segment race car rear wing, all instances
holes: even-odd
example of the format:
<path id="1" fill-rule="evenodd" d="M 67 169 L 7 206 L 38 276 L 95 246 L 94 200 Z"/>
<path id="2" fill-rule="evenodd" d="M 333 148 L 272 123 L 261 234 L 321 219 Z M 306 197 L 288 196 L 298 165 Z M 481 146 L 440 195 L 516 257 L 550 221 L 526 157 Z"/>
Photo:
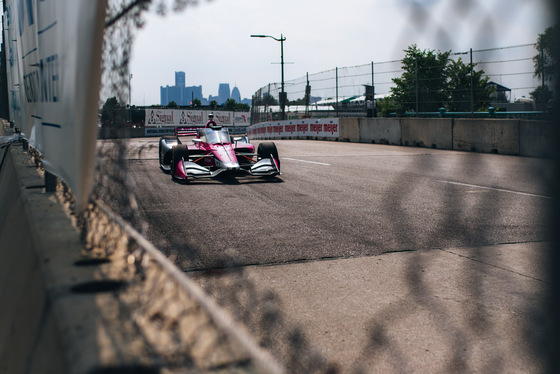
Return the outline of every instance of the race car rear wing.
<path id="1" fill-rule="evenodd" d="M 197 135 L 197 130 L 200 128 L 198 127 L 176 127 L 175 130 L 175 135 L 178 136 L 193 136 Z"/>

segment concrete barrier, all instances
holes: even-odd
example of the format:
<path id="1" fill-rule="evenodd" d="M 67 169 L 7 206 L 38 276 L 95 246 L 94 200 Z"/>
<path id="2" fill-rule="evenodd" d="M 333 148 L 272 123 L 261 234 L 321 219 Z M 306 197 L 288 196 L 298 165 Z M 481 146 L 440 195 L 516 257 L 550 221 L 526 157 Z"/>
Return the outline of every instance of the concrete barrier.
<path id="1" fill-rule="evenodd" d="M 151 261 L 130 261 L 127 236 L 113 229 L 115 225 L 106 219 L 89 217 L 96 229 L 87 233 L 99 237 L 95 257 L 84 245 L 69 210 L 59 202 L 58 193 L 46 192 L 44 178 L 21 145 L 14 143 L 8 150 L 0 171 L 0 299 L 2 317 L 0 321 L 0 374 L 36 373 L 71 374 L 112 373 L 209 372 L 211 367 L 220 367 L 225 372 L 260 372 L 257 367 L 269 367 L 272 363 L 247 333 L 234 334 L 242 330 L 222 311 L 208 312 L 209 308 L 201 307 L 202 291 L 187 293 L 178 289 L 168 292 L 174 281 L 164 268 Z M 161 328 L 170 320 L 179 327 L 171 329 Z M 114 248 L 103 250 L 103 242 L 112 242 Z M 109 232 L 118 235 L 111 238 Z M 246 346 L 257 347 L 251 350 Z"/>
<path id="2" fill-rule="evenodd" d="M 51 195 L 43 192 L 43 180 L 36 174 L 36 170 L 25 163 L 22 157 L 13 157 L 14 152 L 8 151 L 0 173 L 0 210 L 2 214 L 0 237 L 0 303 L 2 307 L 2 317 L 0 321 L 0 373 L 67 373 L 71 359 L 80 360 L 81 355 L 73 358 L 67 355 L 64 348 L 68 343 L 65 334 L 84 324 L 54 312 L 69 292 L 68 285 L 84 279 L 85 274 L 79 275 L 69 270 L 69 266 L 80 252 L 78 236 L 75 230 L 69 230 L 68 217 L 58 209 Z M 95 320 L 92 315 L 96 308 L 93 303 L 88 305 L 81 318 Z M 66 265 L 60 264 L 61 257 L 66 257 Z M 46 248 L 56 250 L 47 254 Z M 86 346 L 83 354 L 90 354 Z M 62 266 L 56 272 L 52 268 Z"/>
<path id="3" fill-rule="evenodd" d="M 145 128 L 99 128 L 98 133 L 98 139 L 114 139 L 129 138 L 144 137 L 146 136 L 146 132 Z"/>
<path id="4" fill-rule="evenodd" d="M 453 120 L 445 118 L 401 118 L 402 144 L 407 145 L 443 149 L 453 149 Z"/>
<path id="5" fill-rule="evenodd" d="M 338 140 L 356 142 L 427 147 L 432 148 L 490 153 L 495 153 L 533 157 L 550 157 L 553 153 L 552 135 L 553 127 L 550 122 L 513 119 L 463 119 L 441 118 L 340 118 Z M 104 139 L 146 137 L 146 130 L 142 128 L 104 128 L 99 130 L 98 138 Z M 318 138 L 307 136 L 291 136 L 288 138 L 300 139 Z M 331 138 L 327 140 L 336 140 L 336 138 Z"/>
<path id="6" fill-rule="evenodd" d="M 554 139 L 553 128 L 550 123 L 539 121 L 520 120 L 519 127 L 519 155 L 521 156 L 545 158 L 552 158 L 554 154 L 554 145 L 551 139 Z"/>
<path id="7" fill-rule="evenodd" d="M 357 118 L 340 118 L 339 121 L 340 132 L 339 133 L 339 139 L 345 141 L 356 142 L 360 142 L 360 127 L 359 122 Z"/>
<path id="8" fill-rule="evenodd" d="M 397 118 L 359 118 L 360 130 L 360 141 L 366 143 L 388 144 L 393 145 L 401 145 L 402 141 L 401 120 Z"/>
<path id="9" fill-rule="evenodd" d="M 453 127 L 453 150 L 489 153 L 495 153 L 511 155 L 519 155 L 519 143 L 520 139 L 519 128 L 519 120 L 513 119 L 455 119 Z"/>

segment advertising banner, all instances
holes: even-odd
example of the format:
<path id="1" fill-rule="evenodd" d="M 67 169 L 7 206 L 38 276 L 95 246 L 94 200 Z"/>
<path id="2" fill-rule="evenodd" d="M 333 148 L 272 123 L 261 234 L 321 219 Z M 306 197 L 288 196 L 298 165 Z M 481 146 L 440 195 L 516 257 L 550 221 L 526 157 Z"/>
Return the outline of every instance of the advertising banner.
<path id="1" fill-rule="evenodd" d="M 339 138 L 339 123 L 338 118 L 332 118 L 330 119 L 310 119 L 292 120 L 273 122 L 264 122 L 250 126 L 247 132 L 249 136 L 253 139 L 269 138 L 302 137 L 331 138 Z"/>
<path id="2" fill-rule="evenodd" d="M 213 113 L 215 124 L 225 126 L 246 126 L 250 124 L 250 112 L 211 111 L 203 110 L 164 109 L 155 109 L 147 108 L 145 111 L 145 127 L 158 126 L 194 126 L 201 127 L 205 126 L 208 120 L 208 114 Z"/>
<path id="3" fill-rule="evenodd" d="M 14 124 L 21 129 L 24 138 L 43 155 L 43 162 L 47 171 L 61 178 L 71 189 L 76 199 L 76 207 L 79 211 L 86 206 L 92 188 L 97 126 L 100 76 L 101 52 L 107 0 L 5 0 L 9 40 L 14 44 L 10 59 L 16 59 L 17 70 L 8 67 L 9 75 L 11 69 L 10 106 L 14 112 Z"/>

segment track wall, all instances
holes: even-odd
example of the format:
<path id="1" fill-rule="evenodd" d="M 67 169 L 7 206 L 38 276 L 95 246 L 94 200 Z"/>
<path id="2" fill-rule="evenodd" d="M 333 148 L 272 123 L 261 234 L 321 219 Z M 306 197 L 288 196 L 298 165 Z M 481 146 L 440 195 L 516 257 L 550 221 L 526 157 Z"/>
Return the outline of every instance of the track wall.
<path id="1" fill-rule="evenodd" d="M 468 119 L 434 118 L 338 118 L 338 137 L 324 137 L 307 134 L 303 136 L 297 134 L 287 137 L 280 131 L 273 132 L 263 131 L 259 134 L 250 136 L 255 139 L 273 139 L 277 138 L 331 140 L 422 147 L 474 152 L 491 153 L 548 158 L 553 154 L 553 123 L 545 121 L 534 121 L 514 119 Z M 275 128 L 279 128 L 288 121 L 274 123 Z"/>

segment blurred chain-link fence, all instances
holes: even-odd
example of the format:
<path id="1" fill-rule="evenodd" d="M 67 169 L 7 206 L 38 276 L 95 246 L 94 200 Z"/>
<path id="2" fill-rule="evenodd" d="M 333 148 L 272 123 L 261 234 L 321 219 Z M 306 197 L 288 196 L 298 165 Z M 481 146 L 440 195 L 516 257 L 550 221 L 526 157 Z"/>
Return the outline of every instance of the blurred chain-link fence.
<path id="1" fill-rule="evenodd" d="M 208 331 L 205 327 L 216 323 L 192 322 L 197 309 L 176 283 L 170 283 L 160 274 L 167 271 L 159 265 L 150 265 L 153 255 L 138 247 L 138 239 L 126 239 L 122 251 L 116 243 L 125 236 L 119 228 L 107 235 L 103 216 L 111 216 L 94 203 L 82 217 L 82 229 L 93 253 L 104 247 L 100 256 L 117 256 L 121 272 L 136 282 L 134 286 L 141 290 L 123 296 L 138 325 L 143 325 L 154 356 L 167 357 L 165 363 L 179 372 L 183 366 L 200 371 L 218 368 L 227 371 L 228 367 L 210 357 L 213 352 L 224 351 L 232 356 L 235 368 L 252 370 L 252 366 L 243 364 L 251 360 L 233 349 L 220 325 L 210 339 L 201 338 Z M 233 254 L 220 265 L 221 277 L 199 277 L 198 281 L 212 298 L 233 315 L 281 364 L 289 373 L 334 373 L 340 369 L 320 353 L 307 338 L 302 328 L 293 325 L 285 314 L 278 296 L 272 291 L 260 293 L 251 278 L 246 275 L 242 264 Z M 389 95 L 395 79 L 402 76 L 402 59 L 388 61 L 333 69 L 284 82 L 287 95 L 286 112 L 289 118 L 316 116 L 366 116 L 368 112 L 366 96 L 371 95 L 380 100 Z M 170 8 L 167 1 L 134 0 L 111 0 L 107 16 L 102 79 L 102 97 L 116 96 L 120 102 L 127 102 L 130 73 L 128 68 L 136 30 L 143 23 L 142 14 L 150 7 L 163 14 L 168 11 L 190 10 L 197 1 L 175 0 Z M 130 175 L 130 159 L 139 155 L 131 155 L 127 140 L 99 141 L 94 196 L 119 214 L 124 220 L 141 234 L 147 234 L 147 224 L 139 211 L 135 185 Z M 510 102 L 521 96 L 526 96 L 542 83 L 535 79 L 532 59 L 538 52 L 532 44 L 450 53 L 451 60 L 471 61 L 493 82 L 497 93 L 495 99 Z M 365 364 L 374 362 L 381 352 L 389 357 L 395 371 L 416 371 L 407 362 L 407 352 L 387 335 L 388 325 L 408 318 L 398 304 L 388 307 L 372 318 L 369 333 L 353 372 L 366 372 Z M 473 369 L 462 355 L 469 343 L 466 339 L 465 326 L 456 325 L 443 304 L 437 304 L 431 313 L 446 316 L 439 326 L 453 343 L 449 351 L 450 368 L 465 372 Z M 281 83 L 271 83 L 260 89 L 253 98 L 253 122 L 278 119 Z M 430 292 L 421 265 L 425 259 L 419 255 L 412 257 L 405 275 L 409 283 L 410 298 L 419 306 L 426 307 Z M 548 326 L 553 331 L 559 327 L 551 317 L 558 306 L 552 302 L 541 306 L 544 312 L 538 314 L 539 321 L 528 321 L 526 328 Z M 552 361 L 557 340 L 541 336 L 540 340 L 534 344 L 539 355 Z M 394 196 L 382 209 L 402 209 L 404 230 L 410 230 L 410 218 L 403 207 L 407 196 Z M 500 372 L 499 351 L 492 351 L 495 365 L 488 367 L 488 372 Z M 475 282 L 469 293 L 476 296 L 484 293 L 482 282 Z M 404 173 L 394 184 L 409 185 L 409 193 L 415 188 Z M 469 267 L 460 270 L 470 279 L 478 279 L 475 270 Z M 476 327 L 484 334 L 494 327 L 482 320 Z M 417 109 L 423 101 L 413 90 L 415 99 L 406 103 Z M 464 97 L 469 107 L 480 108 L 470 98 L 475 96 L 470 91 Z M 480 304 L 474 307 L 475 317 L 485 314 L 484 306 Z M 207 345 L 200 355 L 193 353 L 202 340 Z M 182 261 L 197 258 L 197 253 L 184 253 Z M 438 168 L 437 164 L 417 164 L 417 168 Z M 489 196 L 478 201 L 477 206 L 484 206 Z M 449 220 L 460 220 L 461 212 L 457 212 Z M 481 222 L 487 222 L 498 217 L 490 215 Z M 452 197 L 446 196 L 439 202 L 443 205 Z M 457 0 L 457 11 L 465 9 Z M 412 236 L 409 248 L 415 243 Z M 168 343 L 159 346 L 161 339 Z M 411 22 L 416 23 L 413 12 Z M 550 263 L 558 264 L 555 258 Z M 550 300 L 556 300 L 552 293 Z M 170 260 L 174 260 L 171 250 Z"/>
<path id="2" fill-rule="evenodd" d="M 92 258 L 109 258 L 112 263 L 120 264 L 122 274 L 134 290 L 120 296 L 124 309 L 132 311 L 131 320 L 143 337 L 151 358 L 143 369 L 207 372 L 213 371 L 234 372 L 330 372 L 331 366 L 308 342 L 301 331 L 286 320 L 274 294 L 270 292 L 259 293 L 232 257 L 224 266 L 230 268 L 235 284 L 210 284 L 205 288 L 211 297 L 193 287 L 185 287 L 184 283 L 192 282 L 184 275 L 173 276 L 179 269 L 172 270 L 147 249 L 152 246 L 138 238 L 146 233 L 147 224 L 139 213 L 134 184 L 130 176 L 130 149 L 127 139 L 99 141 L 97 157 L 96 180 L 93 193 L 94 199 L 86 212 L 78 219 Z M 197 1 L 179 0 L 172 2 L 143 0 L 110 0 L 107 14 L 102 73 L 102 97 L 116 96 L 120 103 L 128 99 L 129 62 L 136 29 L 142 26 L 142 13 L 150 8 L 162 15 L 170 11 L 179 11 L 197 4 Z M 261 346 L 254 346 L 244 327 L 240 327 L 239 322 L 249 328 L 249 333 L 255 336 Z M 235 323 L 224 317 L 221 307 L 227 309 L 234 317 Z M 182 253 L 182 259 L 196 259 L 197 253 Z M 221 306 L 208 306 L 205 301 L 217 300 Z M 273 350 L 275 359 L 260 348 Z"/>

